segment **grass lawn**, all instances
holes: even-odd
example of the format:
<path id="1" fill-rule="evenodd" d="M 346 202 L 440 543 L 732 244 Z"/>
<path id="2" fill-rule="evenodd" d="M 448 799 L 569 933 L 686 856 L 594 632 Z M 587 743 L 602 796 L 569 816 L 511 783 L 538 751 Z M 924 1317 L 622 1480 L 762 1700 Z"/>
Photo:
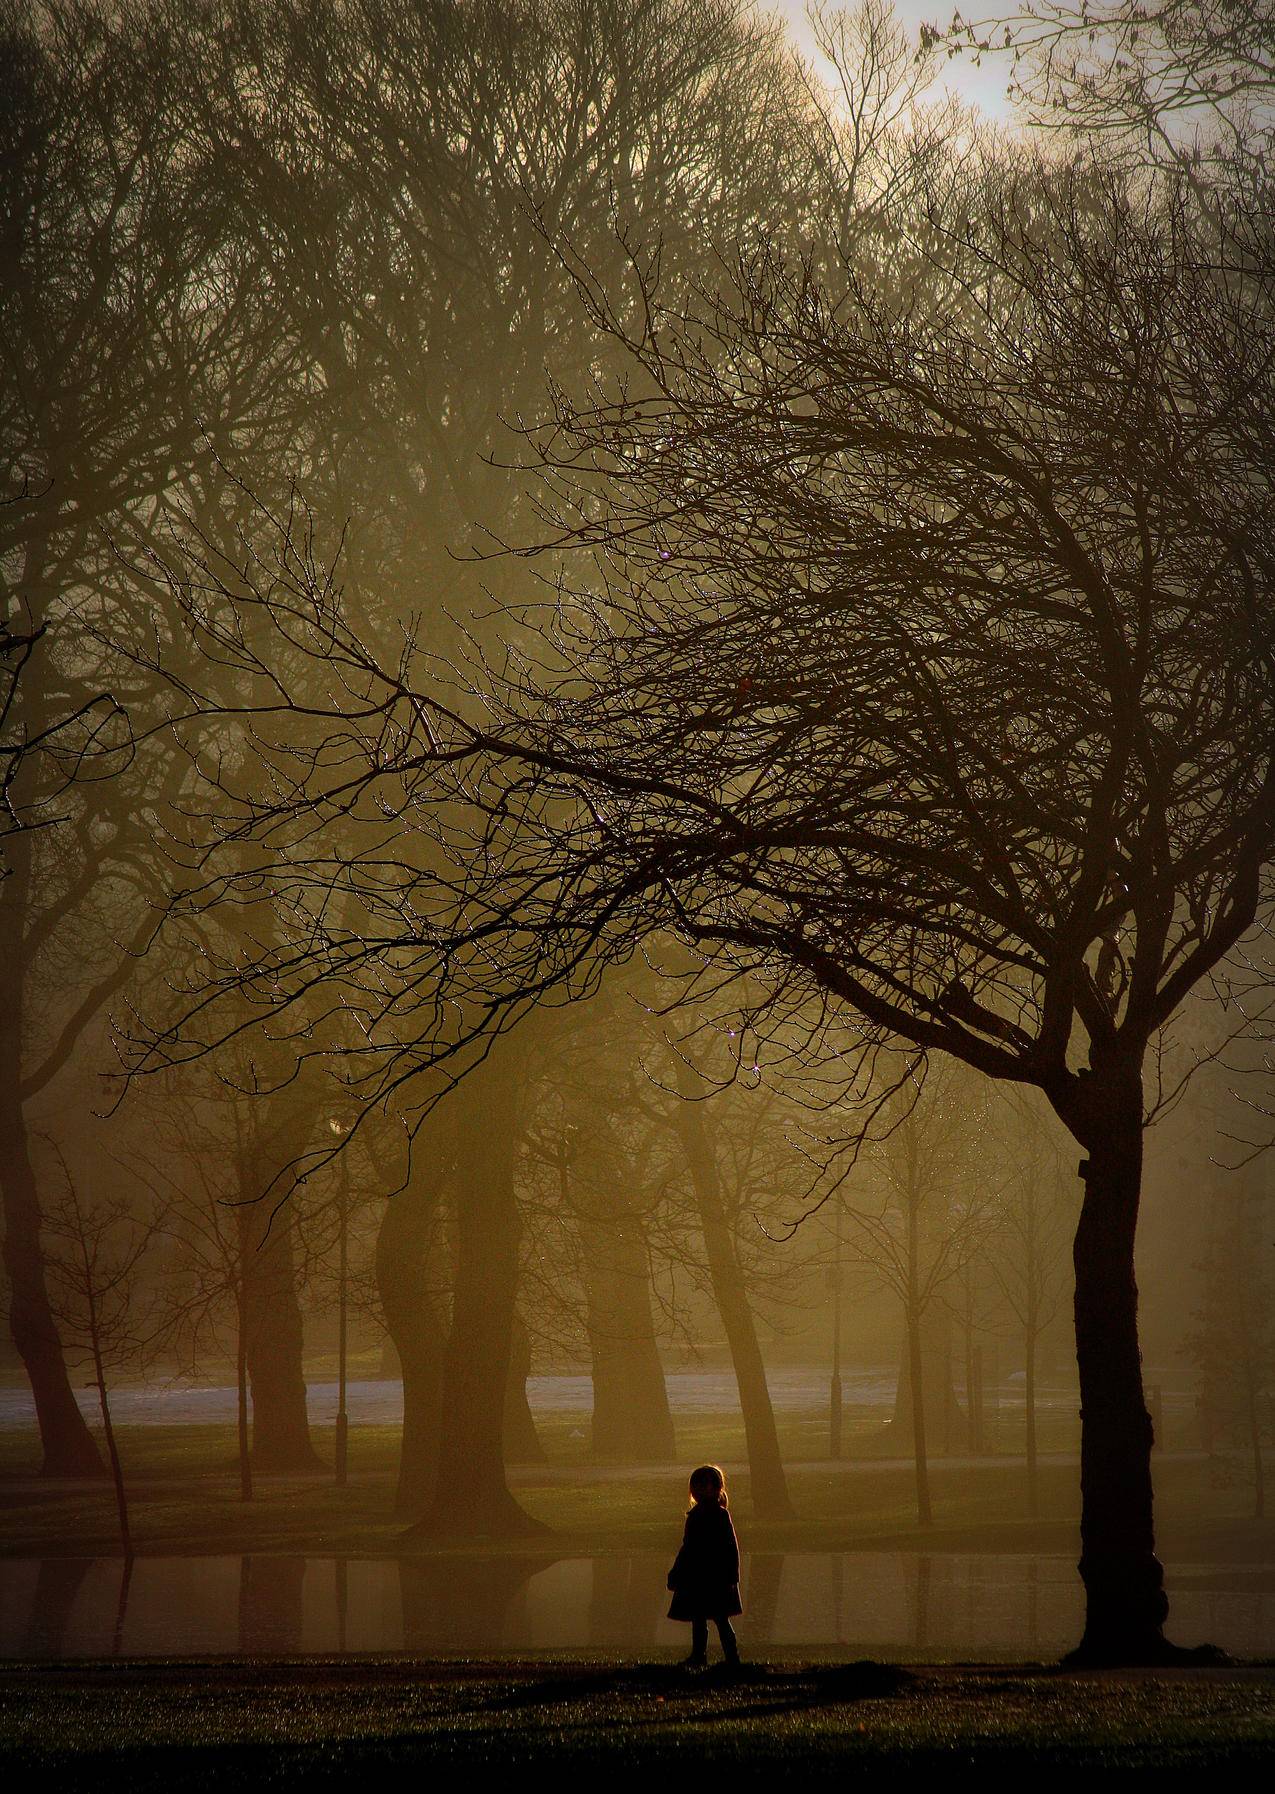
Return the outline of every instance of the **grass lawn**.
<path id="1" fill-rule="evenodd" d="M 121 1427 L 121 1453 L 128 1475 L 136 1547 L 143 1554 L 274 1552 L 375 1556 L 437 1545 L 404 1540 L 405 1522 L 392 1511 L 398 1433 L 390 1426 L 360 1428 L 351 1438 L 350 1483 L 340 1490 L 325 1476 L 259 1478 L 253 1502 L 239 1500 L 233 1432 L 227 1425 Z M 752 1516 L 746 1471 L 732 1472 L 733 1505 L 746 1546 L 753 1550 L 832 1550 L 900 1545 L 913 1548 L 1071 1551 L 1077 1548 L 1078 1468 L 1072 1457 L 1042 1461 L 1040 1519 L 1026 1519 L 1024 1465 L 1010 1456 L 963 1462 L 931 1461 L 934 1525 L 923 1531 L 914 1524 L 912 1466 L 859 1450 L 851 1437 L 843 1464 L 791 1461 L 788 1471 L 797 1520 L 765 1523 Z M 665 1550 L 677 1535 L 684 1496 L 683 1470 L 602 1470 L 559 1453 L 548 1466 L 515 1468 L 512 1479 L 527 1512 L 551 1530 L 556 1551 L 581 1554 Z M 41 1480 L 31 1475 L 33 1435 L 0 1432 L 0 1494 L 5 1510 L 0 1549 L 4 1555 L 114 1554 L 119 1547 L 110 1487 Z M 1157 1468 L 1158 1514 L 1165 1555 L 1184 1561 L 1275 1561 L 1275 1527 L 1246 1519 L 1247 1491 L 1215 1486 L 1214 1472 L 1202 1458 L 1168 1457 Z M 316 1449 L 330 1458 L 331 1438 L 316 1427 Z"/>
<path id="2" fill-rule="evenodd" d="M 944 1768 L 945 1772 L 1038 1764 L 1069 1768 L 1237 1767 L 1269 1762 L 1275 1743 L 1275 1669 L 1071 1674 L 1030 1665 L 987 1669 L 935 1666 L 776 1664 L 754 1666 L 736 1681 L 681 1671 L 668 1664 L 586 1660 L 433 1663 L 365 1658 L 339 1661 L 11 1666 L 0 1668 L 0 1764 L 60 1790 L 100 1789 L 103 1776 L 131 1790 L 180 1786 L 184 1793 L 237 1786 L 327 1786 L 372 1774 L 378 1787 L 414 1787 L 429 1767 L 553 1773 L 598 1769 L 627 1784 L 654 1771 L 723 1773 L 732 1783 L 820 1779 L 874 1767 Z"/>

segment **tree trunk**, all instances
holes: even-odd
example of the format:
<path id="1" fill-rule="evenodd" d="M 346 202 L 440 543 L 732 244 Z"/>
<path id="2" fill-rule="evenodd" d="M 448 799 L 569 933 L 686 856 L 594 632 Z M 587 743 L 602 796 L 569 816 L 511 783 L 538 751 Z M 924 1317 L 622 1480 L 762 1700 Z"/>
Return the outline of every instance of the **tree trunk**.
<path id="1" fill-rule="evenodd" d="M 576 1201 L 573 1205 L 582 1244 L 593 1386 L 592 1454 L 599 1461 L 637 1464 L 671 1462 L 675 1454 L 673 1426 L 651 1313 L 649 1264 L 640 1219 L 619 1207 L 603 1215 Z"/>
<path id="2" fill-rule="evenodd" d="M 505 1452 L 506 1462 L 539 1465 L 548 1461 L 537 1431 L 527 1395 L 526 1385 L 531 1367 L 531 1342 L 526 1327 L 515 1312 L 511 1338 L 510 1364 L 506 1387 L 504 1422 Z"/>
<path id="3" fill-rule="evenodd" d="M 41 1213 L 37 1181 L 31 1159 L 22 1097 L 23 975 L 21 942 L 12 935 L 0 959 L 0 1172 L 5 1225 L 3 1259 L 10 1287 L 10 1331 L 30 1381 L 41 1438 L 43 1476 L 105 1477 L 103 1458 L 75 1399 L 65 1364 L 61 1340 L 49 1303 L 41 1238 Z M 6 884 L 6 911 L 11 898 L 19 910 L 9 916 L 11 926 L 20 912 L 27 878 L 26 855 L 13 852 L 14 868 Z"/>
<path id="4" fill-rule="evenodd" d="M 682 1058 L 673 1054 L 680 1098 L 675 1116 L 696 1193 L 713 1291 L 732 1355 L 746 1437 L 754 1512 L 762 1519 L 787 1519 L 793 1516 L 761 1351 L 732 1232 L 726 1217 L 716 1157 L 707 1126 L 703 1102 L 695 1100 L 695 1078 Z"/>
<path id="5" fill-rule="evenodd" d="M 1154 1538 L 1151 1458 L 1153 1431 L 1143 1389 L 1134 1262 L 1143 1148 L 1140 1077 L 1123 1068 L 1105 1075 L 1085 1073 L 1081 1126 L 1090 1157 L 1084 1167 L 1085 1193 L 1074 1243 L 1076 1345 L 1081 1399 L 1081 1574 L 1086 1590 L 1086 1623 L 1076 1660 L 1102 1664 L 1162 1662 L 1168 1653 L 1162 1630 L 1168 1609 Z"/>
<path id="6" fill-rule="evenodd" d="M 376 1277 L 386 1325 L 400 1365 L 403 1391 L 403 1418 L 395 1512 L 418 1519 L 429 1509 L 437 1482 L 445 1337 L 429 1287 L 429 1269 L 434 1242 L 439 1191 L 436 1180 L 415 1172 L 408 1187 L 389 1197 L 376 1241 Z"/>
<path id="7" fill-rule="evenodd" d="M 518 1278 L 520 1226 L 514 1187 L 522 1061 L 505 1042 L 450 1100 L 461 1104 L 457 1183 L 457 1249 L 451 1324 L 443 1360 L 441 1450 L 433 1501 L 415 1530 L 423 1534 L 450 1536 L 527 1536 L 545 1530 L 523 1510 L 508 1489 L 504 1452 L 505 1395 L 510 1364 Z"/>
<path id="8" fill-rule="evenodd" d="M 104 1371 L 99 1354 L 95 1351 L 95 1366 L 100 1408 L 107 1447 L 120 1527 L 122 1552 L 127 1563 L 132 1561 L 133 1547 L 125 1482 L 111 1415 Z"/>
<path id="9" fill-rule="evenodd" d="M 927 1441 L 929 1449 L 934 1450 L 940 1441 L 945 1442 L 954 1420 L 963 1421 L 962 1407 L 953 1385 L 950 1329 L 945 1335 L 944 1326 L 950 1323 L 935 1300 L 923 1310 L 919 1320 Z M 914 1412 L 909 1331 L 905 1320 L 900 1336 L 899 1355 L 899 1374 L 893 1411 L 890 1423 L 892 1440 L 897 1437 L 900 1452 L 911 1450 L 913 1442 Z"/>
<path id="10" fill-rule="evenodd" d="M 288 1200 L 279 1205 L 269 1198 L 244 1201 L 238 1209 L 244 1309 L 245 1352 L 252 1398 L 252 1452 L 255 1471 L 266 1474 L 302 1474 L 324 1469 L 310 1442 L 306 1387 L 302 1365 L 303 1327 L 296 1286 L 292 1215 Z M 244 1196 L 257 1192 L 258 1184 L 244 1186 Z"/>

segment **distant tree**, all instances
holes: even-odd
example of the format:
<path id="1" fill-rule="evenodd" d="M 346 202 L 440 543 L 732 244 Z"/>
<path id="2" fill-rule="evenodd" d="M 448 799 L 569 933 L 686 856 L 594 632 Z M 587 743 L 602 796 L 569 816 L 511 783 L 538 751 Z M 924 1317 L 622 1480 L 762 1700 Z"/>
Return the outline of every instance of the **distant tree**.
<path id="1" fill-rule="evenodd" d="M 745 1216 L 751 1221 L 751 1197 L 755 1198 L 748 1153 L 733 1153 L 718 1140 L 722 1122 L 712 1101 L 715 1083 L 709 1073 L 691 1060 L 685 1049 L 670 1038 L 666 1047 L 667 1080 L 677 1095 L 668 1110 L 669 1120 L 680 1141 L 695 1199 L 713 1296 L 727 1338 L 738 1389 L 750 1464 L 750 1491 L 755 1512 L 768 1519 L 788 1519 L 793 1513 L 756 1320 L 748 1289 L 740 1237 Z M 748 1125 L 745 1115 L 729 1118 L 741 1130 Z"/>
<path id="2" fill-rule="evenodd" d="M 133 1548 L 125 1477 L 110 1407 L 109 1374 L 144 1361 L 155 1334 L 155 1298 L 141 1274 L 143 1262 L 154 1246 L 162 1225 L 162 1211 L 138 1216 L 123 1199 L 83 1197 L 59 1152 L 64 1189 L 50 1205 L 45 1220 L 45 1264 L 52 1307 L 69 1359 L 88 1365 L 96 1392 L 115 1495 L 124 1557 L 132 1558 Z"/>
<path id="3" fill-rule="evenodd" d="M 153 542 L 176 480 L 207 452 L 200 415 L 216 414 L 248 457 L 253 434 L 225 381 L 192 379 L 192 369 L 227 371 L 252 333 L 265 342 L 260 310 L 245 318 L 254 286 L 209 265 L 224 220 L 205 201 L 195 157 L 184 152 L 178 18 L 172 8 L 122 9 L 94 0 L 3 0 L 0 24 L 0 600 L 18 637 L 43 632 L 6 719 L 6 744 L 43 742 L 51 751 L 26 755 L 20 809 L 29 826 L 11 840 L 3 899 L 8 950 L 0 959 L 0 1176 L 14 1339 L 32 1385 L 47 1473 L 98 1476 L 104 1467 L 71 1395 L 39 1265 L 40 1200 L 29 1147 L 30 1104 L 70 1063 L 103 1008 L 131 977 L 151 924 L 164 804 L 176 795 L 183 764 L 157 736 L 143 753 L 153 687 L 104 646 L 97 629 L 107 615 L 148 632 L 163 625 L 124 571 L 124 551 Z M 76 765 L 77 742 L 93 749 L 90 765 Z M 81 789 L 90 770 L 112 781 Z"/>
<path id="4" fill-rule="evenodd" d="M 538 1249 L 524 1268 L 523 1283 L 540 1323 L 583 1339 L 590 1358 L 593 1401 L 590 1448 L 598 1461 L 668 1463 L 674 1459 L 674 1436 L 653 1308 L 655 1231 L 672 1174 L 666 1125 L 643 1107 L 650 1093 L 637 1053 L 640 1034 L 605 996 L 569 1017 L 535 1067 L 519 1179 L 528 1235 Z"/>
<path id="5" fill-rule="evenodd" d="M 301 368 L 300 440 L 307 445 L 306 493 L 330 518 L 350 519 L 343 565 L 365 634 L 392 655 L 402 613 L 420 610 L 431 641 L 455 639 L 448 612 L 480 598 L 483 579 L 504 585 L 511 569 L 467 566 L 449 551 L 508 531 L 525 508 L 526 477 L 510 466 L 509 416 L 543 409 L 546 363 L 570 377 L 614 352 L 585 312 L 553 238 L 560 229 L 619 271 L 625 266 L 615 222 L 660 241 L 670 270 L 711 266 L 714 244 L 763 227 L 810 203 L 807 100 L 776 25 L 733 0 L 548 0 L 512 9 L 496 0 L 454 0 L 421 8 L 407 0 L 361 0 L 350 6 L 269 0 L 242 8 L 191 70 L 191 139 L 248 251 L 264 295 L 288 308 Z M 439 1465 L 432 1523 L 444 1531 L 524 1526 L 498 1460 L 514 1316 L 498 1317 L 496 1299 L 513 1301 L 519 1248 L 515 1161 L 498 1132 L 481 1124 L 464 1133 L 453 1187 L 458 1237 L 449 1342 L 441 1366 L 447 1464 Z M 519 1054 L 495 1053 L 475 1076 L 487 1093 L 457 1099 L 520 1126 Z M 197 527 L 233 559 L 236 553 L 202 512 Z M 385 1219 L 401 1238 L 407 1204 Z M 432 1124 L 422 1132 L 420 1151 L 433 1158 Z M 472 624 L 491 642 L 492 620 Z"/>
<path id="6" fill-rule="evenodd" d="M 926 1328 L 941 1308 L 951 1286 L 984 1245 L 1002 1166 L 986 1163 L 986 1101 L 957 1064 L 938 1062 L 927 1071 L 920 1065 L 911 1066 L 880 1116 L 881 1139 L 865 1151 L 860 1169 L 843 1193 L 850 1254 L 882 1281 L 899 1302 L 904 1321 L 904 1346 L 897 1407 L 914 1455 L 918 1526 L 930 1526 L 933 1517 L 929 1483 L 930 1422 L 941 1417 L 946 1392 L 934 1391 L 935 1372 L 950 1379 L 950 1366 L 926 1361 Z"/>
<path id="7" fill-rule="evenodd" d="M 172 1257 L 159 1281 L 161 1296 L 157 1337 L 166 1353 L 191 1375 L 206 1374 L 210 1362 L 228 1356 L 235 1365 L 237 1454 L 241 1500 L 253 1500 L 250 1403 L 246 1347 L 245 1276 L 231 1186 L 226 1177 L 224 1136 L 175 1078 L 160 1096 L 164 1124 L 158 1131 L 157 1153 L 137 1149 L 125 1162 L 130 1174 L 167 1208 Z M 228 1316 L 233 1339 L 227 1352 L 222 1334 Z"/>

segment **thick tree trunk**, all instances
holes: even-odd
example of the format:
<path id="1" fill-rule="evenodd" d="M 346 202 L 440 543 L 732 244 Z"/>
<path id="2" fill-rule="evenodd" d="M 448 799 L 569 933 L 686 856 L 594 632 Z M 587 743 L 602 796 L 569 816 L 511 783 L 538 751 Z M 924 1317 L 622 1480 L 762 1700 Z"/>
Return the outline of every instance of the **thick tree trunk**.
<path id="1" fill-rule="evenodd" d="M 1134 1263 L 1143 1148 L 1140 1078 L 1123 1069 L 1104 1075 L 1086 1074 L 1082 1121 L 1089 1158 L 1084 1168 L 1085 1194 L 1074 1242 L 1076 1344 L 1081 1400 L 1082 1577 L 1086 1592 L 1086 1622 L 1077 1660 L 1107 1664 L 1163 1661 L 1168 1651 L 1162 1631 L 1168 1609 L 1154 1540 L 1151 1459 L 1154 1433 L 1143 1390 Z"/>
<path id="2" fill-rule="evenodd" d="M 618 1207 L 605 1215 L 587 1210 L 578 1200 L 574 1207 L 583 1250 L 593 1389 L 592 1454 L 599 1461 L 626 1463 L 671 1462 L 675 1454 L 673 1426 L 651 1313 L 649 1260 L 639 1218 Z"/>
<path id="3" fill-rule="evenodd" d="M 103 1459 L 76 1401 L 66 1368 L 61 1340 L 50 1308 L 40 1238 L 41 1218 L 37 1186 L 19 1103 L 0 1122 L 3 1133 L 0 1149 L 0 1178 L 3 1184 L 5 1227 L 3 1257 L 10 1288 L 10 1331 L 30 1381 L 41 1438 L 43 1477 L 101 1478 L 108 1474 Z M 4 1106 L 8 1107 L 9 1088 L 5 1079 Z"/>
<path id="4" fill-rule="evenodd" d="M 428 1275 L 434 1239 L 439 1192 L 436 1181 L 417 1173 L 408 1186 L 388 1199 L 377 1239 L 376 1274 L 386 1325 L 400 1365 L 403 1390 L 403 1422 L 395 1510 L 399 1515 L 420 1518 L 431 1504 L 437 1483 L 445 1334 L 433 1304 Z"/>
<path id="5" fill-rule="evenodd" d="M 752 1502 L 757 1516 L 767 1519 L 785 1519 L 793 1517 L 761 1351 L 734 1240 L 725 1212 L 717 1163 L 702 1102 L 694 1100 L 695 1081 L 689 1067 L 674 1054 L 680 1098 L 675 1116 L 697 1197 L 712 1287 L 730 1348 L 738 1388 L 749 1459 Z"/>
<path id="6" fill-rule="evenodd" d="M 474 1537 L 531 1535 L 545 1530 L 522 1509 L 508 1488 L 504 1451 L 505 1399 L 510 1364 L 518 1278 L 520 1225 L 514 1186 L 522 1060 L 506 1042 L 451 1100 L 460 1104 L 457 1185 L 457 1248 L 451 1326 L 444 1356 L 442 1384 L 442 1446 L 433 1500 L 416 1530 L 423 1534 Z"/>
<path id="7" fill-rule="evenodd" d="M 244 1346 L 252 1399 L 252 1454 L 255 1471 L 266 1474 L 299 1474 L 319 1471 L 324 1468 L 310 1441 L 306 1387 L 302 1365 L 303 1327 L 296 1286 L 292 1216 L 288 1202 L 276 1207 L 268 1200 L 249 1201 L 238 1207 L 244 1310 Z M 255 1193 L 257 1185 L 245 1186 L 244 1195 Z"/>
<path id="8" fill-rule="evenodd" d="M 23 972 L 21 943 L 12 937 L 0 958 L 0 1177 L 5 1222 L 3 1260 L 9 1283 L 10 1331 L 31 1385 L 41 1438 L 43 1476 L 100 1478 L 108 1474 L 102 1456 L 74 1397 L 48 1295 L 41 1239 L 41 1211 L 22 1100 Z M 5 899 L 21 906 L 26 873 L 25 855 L 17 855 Z"/>

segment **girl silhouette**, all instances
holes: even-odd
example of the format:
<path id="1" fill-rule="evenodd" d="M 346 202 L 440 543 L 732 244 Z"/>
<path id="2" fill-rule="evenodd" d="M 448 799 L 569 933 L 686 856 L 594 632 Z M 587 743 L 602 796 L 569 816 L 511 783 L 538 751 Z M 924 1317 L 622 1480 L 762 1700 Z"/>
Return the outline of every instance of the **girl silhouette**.
<path id="1" fill-rule="evenodd" d="M 694 1469 L 689 1480 L 691 1503 L 686 1518 L 682 1544 L 666 1583 L 673 1596 L 667 1617 L 691 1623 L 693 1648 L 684 1663 L 694 1668 L 707 1664 L 708 1620 L 715 1621 L 726 1665 L 733 1668 L 739 1665 L 738 1645 L 730 1618 L 742 1611 L 738 1588 L 739 1548 L 730 1515 L 724 1475 L 719 1467 L 709 1464 Z"/>

